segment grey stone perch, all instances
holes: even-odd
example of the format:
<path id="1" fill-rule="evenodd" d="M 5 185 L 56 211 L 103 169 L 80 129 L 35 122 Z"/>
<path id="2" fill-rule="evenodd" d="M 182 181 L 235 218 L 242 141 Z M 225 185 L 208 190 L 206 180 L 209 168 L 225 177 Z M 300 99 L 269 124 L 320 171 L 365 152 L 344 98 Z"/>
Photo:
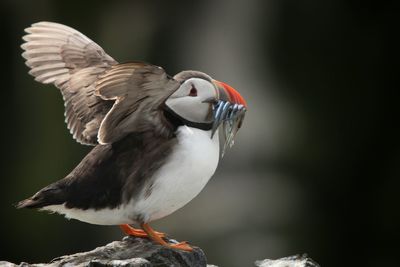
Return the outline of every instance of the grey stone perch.
<path id="1" fill-rule="evenodd" d="M 255 264 L 258 267 L 320 267 L 317 263 L 312 260 L 312 259 L 308 258 L 306 254 L 302 254 L 304 255 L 297 255 L 283 258 L 275 260 L 271 260 L 267 259 L 260 261 L 256 261 Z"/>
<path id="2" fill-rule="evenodd" d="M 157 244 L 146 238 L 124 237 L 122 241 L 115 241 L 91 251 L 73 254 L 64 256 L 54 259 L 49 263 L 32 264 L 23 262 L 18 265 L 10 262 L 0 261 L 0 267 L 13 267 L 17 266 L 26 267 L 32 266 L 39 267 L 73 266 L 82 267 L 88 266 L 89 267 L 168 267 L 172 266 L 177 267 L 183 267 L 187 266 L 194 267 L 217 267 L 214 265 L 207 265 L 207 260 L 203 251 L 197 247 L 192 247 L 195 249 L 191 252 L 188 252 L 167 248 Z M 276 260 L 268 260 L 258 261 L 254 264 L 259 267 L 319 267 L 313 261 L 303 256 L 293 256 Z M 170 239 L 169 242 L 175 242 Z"/>
<path id="3" fill-rule="evenodd" d="M 44 264 L 34 264 L 22 263 L 19 265 L 7 262 L 0 262 L 0 267 L 17 266 L 53 267 L 60 266 L 75 266 L 82 267 L 86 266 L 95 267 L 111 266 L 120 267 L 151 267 L 155 266 L 159 267 L 166 266 L 194 266 L 202 267 L 207 266 L 207 261 L 204 253 L 199 247 L 192 247 L 195 249 L 191 252 L 188 252 L 174 249 L 170 249 L 157 244 L 146 238 L 124 237 L 122 241 L 114 241 L 102 247 L 99 247 L 91 251 L 64 256 L 54 259 L 50 263 Z M 174 240 L 169 241 L 174 243 Z"/>

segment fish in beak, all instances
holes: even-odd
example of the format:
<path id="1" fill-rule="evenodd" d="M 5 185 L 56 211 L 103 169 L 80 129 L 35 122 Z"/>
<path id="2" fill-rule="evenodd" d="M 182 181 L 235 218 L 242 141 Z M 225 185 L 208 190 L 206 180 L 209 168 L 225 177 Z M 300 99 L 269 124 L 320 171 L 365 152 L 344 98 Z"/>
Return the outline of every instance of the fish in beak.
<path id="1" fill-rule="evenodd" d="M 234 138 L 236 134 L 241 126 L 247 109 L 247 104 L 243 97 L 233 88 L 227 84 L 219 81 L 213 80 L 213 81 L 217 88 L 218 98 L 213 105 L 213 120 L 211 137 L 213 137 L 216 131 L 222 123 L 222 133 L 224 137 L 224 143 L 222 151 L 222 155 L 223 157 L 227 147 L 232 147 L 234 143 Z"/>

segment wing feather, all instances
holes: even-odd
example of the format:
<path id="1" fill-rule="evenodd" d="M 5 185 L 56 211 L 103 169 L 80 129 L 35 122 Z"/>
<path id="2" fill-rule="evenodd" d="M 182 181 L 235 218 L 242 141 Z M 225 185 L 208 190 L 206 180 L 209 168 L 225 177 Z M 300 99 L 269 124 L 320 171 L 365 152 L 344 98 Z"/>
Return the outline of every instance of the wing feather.
<path id="1" fill-rule="evenodd" d="M 98 139 L 99 143 L 103 144 L 115 142 L 127 134 L 132 132 L 153 131 L 158 134 L 167 136 L 171 134 L 171 130 L 165 122 L 164 115 L 161 111 L 161 106 L 165 101 L 175 90 L 179 88 L 180 83 L 169 77 L 161 67 L 156 66 L 140 62 L 130 62 L 132 63 L 119 64 L 112 67 L 102 74 L 96 84 L 96 95 L 106 100 L 115 100 L 113 107 L 101 123 L 98 135 Z"/>
<path id="2" fill-rule="evenodd" d="M 28 72 L 34 76 L 36 81 L 47 84 L 53 84 L 60 89 L 64 100 L 66 123 L 74 139 L 81 143 L 90 145 L 112 143 L 132 132 L 153 131 L 157 134 L 165 136 L 171 135 L 171 127 L 166 121 L 160 107 L 170 95 L 181 86 L 179 82 L 168 76 L 161 67 L 139 62 L 120 64 L 104 52 L 102 48 L 83 34 L 67 26 L 50 22 L 39 22 L 26 29 L 27 34 L 23 38 L 24 42 L 21 47 L 25 50 L 22 55 L 26 60 L 26 65 L 32 69 Z"/>
<path id="3" fill-rule="evenodd" d="M 26 60 L 26 64 L 30 69 L 29 74 L 35 77 L 36 81 L 46 84 L 53 84 L 61 90 L 65 104 L 65 114 L 67 126 L 71 133 L 74 139 L 83 144 L 93 145 L 97 144 L 97 133 L 103 118 L 112 107 L 113 101 L 109 101 L 102 99 L 94 94 L 94 85 L 98 76 L 113 65 L 117 63 L 113 58 L 106 54 L 102 48 L 83 34 L 67 26 L 61 24 L 50 22 L 39 22 L 26 29 L 27 34 L 22 38 L 25 42 L 21 46 L 24 51 L 22 55 Z"/>

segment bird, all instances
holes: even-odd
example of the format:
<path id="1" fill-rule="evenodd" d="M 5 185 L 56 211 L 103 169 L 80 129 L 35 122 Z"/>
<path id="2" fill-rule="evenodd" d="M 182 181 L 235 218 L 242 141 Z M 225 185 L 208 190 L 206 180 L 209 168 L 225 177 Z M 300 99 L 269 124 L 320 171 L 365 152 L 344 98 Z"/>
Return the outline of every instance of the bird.
<path id="1" fill-rule="evenodd" d="M 155 231 L 149 223 L 167 216 L 181 208 L 197 196 L 213 175 L 226 149 L 234 144 L 234 137 L 242 125 L 247 108 L 247 103 L 237 90 L 226 83 L 214 79 L 200 71 L 187 70 L 170 77 L 162 67 L 139 61 L 119 63 L 110 56 L 97 44 L 79 31 L 59 23 L 42 21 L 31 25 L 25 31 L 22 56 L 30 69 L 29 74 L 42 84 L 52 84 L 61 91 L 65 107 L 65 121 L 72 136 L 79 143 L 93 147 L 77 166 L 65 177 L 43 188 L 32 196 L 16 204 L 16 208 L 28 208 L 62 214 L 67 218 L 98 225 L 118 225 L 126 235 L 148 238 L 165 247 L 186 251 L 194 250 L 187 242 L 170 242 L 164 233 Z"/>

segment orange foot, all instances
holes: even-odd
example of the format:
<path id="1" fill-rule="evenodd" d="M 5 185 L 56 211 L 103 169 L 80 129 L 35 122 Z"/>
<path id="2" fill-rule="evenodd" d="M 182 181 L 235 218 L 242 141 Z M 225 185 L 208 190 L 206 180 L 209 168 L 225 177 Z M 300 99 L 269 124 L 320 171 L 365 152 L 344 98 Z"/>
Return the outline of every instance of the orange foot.
<path id="1" fill-rule="evenodd" d="M 137 229 L 132 227 L 128 224 L 122 224 L 124 225 L 119 225 L 123 232 L 128 235 L 138 237 L 149 237 L 149 236 L 146 232 L 141 229 Z M 155 234 L 161 238 L 163 238 L 167 235 L 164 233 L 154 231 Z"/>
<path id="2" fill-rule="evenodd" d="M 168 243 L 159 236 L 156 231 L 155 231 L 146 223 L 144 223 L 140 225 L 146 234 L 147 232 L 148 237 L 150 238 L 157 243 L 170 248 L 178 249 L 186 251 L 193 251 L 193 248 L 188 245 L 187 242 L 182 242 L 174 244 L 172 243 Z"/>
<path id="3" fill-rule="evenodd" d="M 188 245 L 186 241 L 182 241 L 184 242 L 180 242 L 175 244 L 168 244 L 168 247 L 176 249 L 178 249 L 186 251 L 193 251 L 193 248 Z"/>

